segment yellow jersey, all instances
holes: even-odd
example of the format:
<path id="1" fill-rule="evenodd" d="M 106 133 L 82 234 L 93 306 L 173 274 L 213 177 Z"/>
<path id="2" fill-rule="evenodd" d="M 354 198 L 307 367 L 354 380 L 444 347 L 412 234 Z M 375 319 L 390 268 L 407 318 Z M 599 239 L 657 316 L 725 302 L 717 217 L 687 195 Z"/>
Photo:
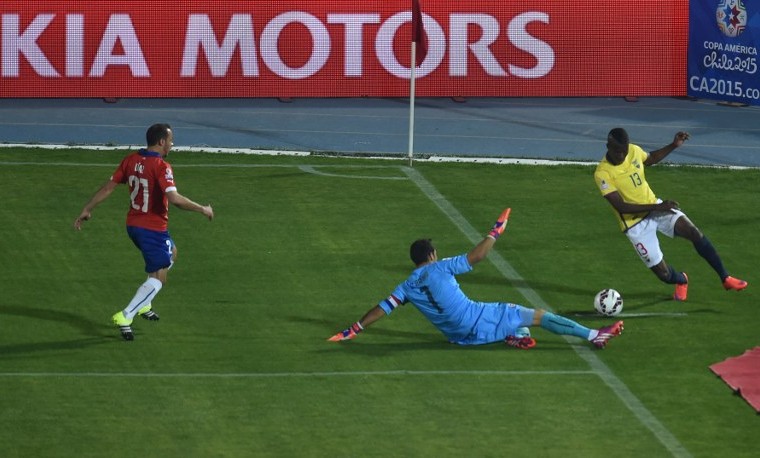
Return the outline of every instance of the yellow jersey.
<path id="1" fill-rule="evenodd" d="M 653 204 L 658 200 L 645 178 L 645 162 L 649 154 L 637 145 L 629 144 L 628 152 L 622 163 L 618 165 L 611 164 L 606 157 L 598 164 L 593 177 L 603 197 L 612 192 L 618 192 L 625 202 L 636 204 Z M 622 231 L 627 230 L 647 216 L 648 212 L 619 214 L 613 207 Z"/>

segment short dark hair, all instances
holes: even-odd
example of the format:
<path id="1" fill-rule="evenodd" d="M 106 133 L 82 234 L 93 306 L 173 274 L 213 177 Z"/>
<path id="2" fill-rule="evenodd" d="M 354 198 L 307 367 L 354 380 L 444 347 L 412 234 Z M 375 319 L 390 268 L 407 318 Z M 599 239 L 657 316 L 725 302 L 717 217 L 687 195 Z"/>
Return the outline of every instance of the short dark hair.
<path id="1" fill-rule="evenodd" d="M 420 239 L 413 242 L 410 248 L 410 257 L 414 264 L 417 265 L 423 264 L 429 260 L 429 255 L 433 253 L 435 250 L 431 239 Z"/>
<path id="2" fill-rule="evenodd" d="M 623 146 L 627 146 L 629 143 L 629 137 L 627 131 L 624 129 L 619 127 L 617 128 L 613 128 L 608 134 L 608 141 L 611 141 L 618 145 Z"/>
<path id="3" fill-rule="evenodd" d="M 168 137 L 171 126 L 166 123 L 156 123 L 149 127 L 146 133 L 146 141 L 148 147 L 158 144 L 160 140 L 165 139 Z"/>

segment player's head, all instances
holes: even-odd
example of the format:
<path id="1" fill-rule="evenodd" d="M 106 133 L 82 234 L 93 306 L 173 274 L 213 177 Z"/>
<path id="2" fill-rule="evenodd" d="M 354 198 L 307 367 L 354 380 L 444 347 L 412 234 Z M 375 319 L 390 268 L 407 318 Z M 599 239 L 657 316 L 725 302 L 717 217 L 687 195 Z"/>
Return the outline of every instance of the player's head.
<path id="1" fill-rule="evenodd" d="M 163 156 L 167 156 L 173 145 L 173 133 L 169 124 L 163 123 L 158 123 L 149 127 L 146 133 L 146 141 L 148 149 L 159 151 Z"/>
<path id="2" fill-rule="evenodd" d="M 611 155 L 615 163 L 620 163 L 628 152 L 629 142 L 629 136 L 625 129 L 617 127 L 609 131 L 607 139 L 607 150 L 609 155 Z"/>
<path id="3" fill-rule="evenodd" d="M 627 150 L 629 143 L 629 137 L 627 131 L 624 129 L 619 127 L 613 129 L 609 131 L 607 141 L 608 148 L 612 147 Z"/>
<path id="4" fill-rule="evenodd" d="M 410 257 L 414 264 L 417 266 L 436 259 L 436 250 L 432 243 L 432 239 L 420 239 L 413 242 L 410 248 Z"/>

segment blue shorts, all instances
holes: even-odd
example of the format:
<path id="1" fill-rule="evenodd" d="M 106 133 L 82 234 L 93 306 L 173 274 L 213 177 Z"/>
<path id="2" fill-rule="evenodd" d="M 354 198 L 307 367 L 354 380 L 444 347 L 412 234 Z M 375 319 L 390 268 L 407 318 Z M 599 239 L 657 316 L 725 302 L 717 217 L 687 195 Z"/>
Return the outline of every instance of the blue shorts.
<path id="1" fill-rule="evenodd" d="M 478 345 L 504 341 L 508 335 L 515 335 L 516 328 L 531 326 L 534 318 L 535 310 L 511 303 L 482 303 L 483 311 L 471 333 L 462 340 L 453 342 L 462 345 Z"/>
<path id="2" fill-rule="evenodd" d="M 167 231 L 155 231 L 133 226 L 127 226 L 127 233 L 135 245 L 142 253 L 145 263 L 145 273 L 152 273 L 162 269 L 170 267 L 172 263 L 172 251 L 175 244 Z"/>

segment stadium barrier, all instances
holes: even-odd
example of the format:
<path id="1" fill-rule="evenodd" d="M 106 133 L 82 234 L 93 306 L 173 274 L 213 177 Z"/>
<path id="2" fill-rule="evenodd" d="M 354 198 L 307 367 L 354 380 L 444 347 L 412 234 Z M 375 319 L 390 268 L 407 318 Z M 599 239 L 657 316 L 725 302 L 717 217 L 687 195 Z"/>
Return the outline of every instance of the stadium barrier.
<path id="1" fill-rule="evenodd" d="M 330 0 L 262 2 L 223 0 L 192 1 L 160 0 L 34 0 L 4 0 L 0 5 L 2 52 L 0 59 L 0 97 L 173 97 L 407 97 L 410 75 L 411 1 Z M 577 0 L 570 2 L 439 1 L 420 0 L 427 48 L 416 74 L 416 95 L 442 97 L 491 96 L 503 97 L 622 96 L 686 96 L 686 68 L 689 10 L 688 0 L 658 1 Z"/>

